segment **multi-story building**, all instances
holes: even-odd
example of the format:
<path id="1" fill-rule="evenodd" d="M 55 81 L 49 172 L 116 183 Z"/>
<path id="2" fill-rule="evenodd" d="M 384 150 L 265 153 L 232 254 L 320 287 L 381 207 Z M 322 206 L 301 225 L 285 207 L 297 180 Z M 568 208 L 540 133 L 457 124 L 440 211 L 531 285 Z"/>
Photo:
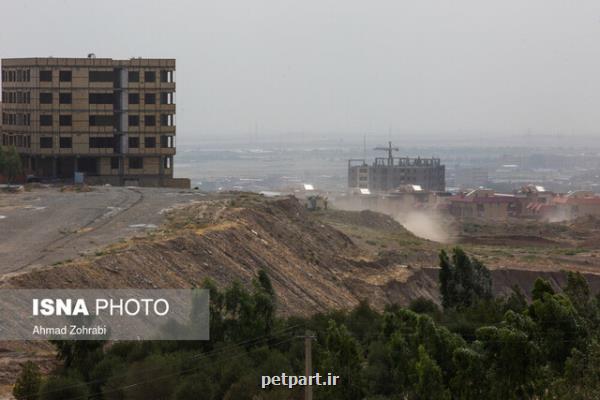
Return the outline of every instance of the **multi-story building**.
<path id="1" fill-rule="evenodd" d="M 115 60 L 91 55 L 86 58 L 23 58 L 2 60 L 2 145 L 15 145 L 22 157 L 25 170 L 36 176 L 72 179 L 77 171 L 83 173 L 87 183 L 108 183 L 116 185 L 166 186 L 190 184 L 188 180 L 173 180 L 173 157 L 175 153 L 175 59 L 135 59 Z"/>
<path id="2" fill-rule="evenodd" d="M 352 189 L 366 189 L 377 192 L 385 192 L 392 191 L 404 185 L 417 185 L 427 191 L 445 191 L 445 167 L 438 158 L 423 158 L 393 157 L 393 151 L 397 151 L 390 142 L 388 148 L 379 148 L 375 150 L 387 150 L 388 158 L 376 157 L 372 165 L 368 165 L 365 159 L 354 159 L 348 160 L 348 186 Z"/>

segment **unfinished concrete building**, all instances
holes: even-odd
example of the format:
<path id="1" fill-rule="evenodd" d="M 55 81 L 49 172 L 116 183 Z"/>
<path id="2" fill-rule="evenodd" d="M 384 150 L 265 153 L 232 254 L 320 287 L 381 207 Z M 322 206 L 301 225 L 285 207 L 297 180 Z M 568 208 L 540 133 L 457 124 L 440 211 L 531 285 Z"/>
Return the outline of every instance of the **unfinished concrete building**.
<path id="1" fill-rule="evenodd" d="M 175 59 L 145 59 L 115 60 L 91 55 L 86 58 L 19 58 L 2 60 L 2 144 L 15 146 L 21 155 L 26 172 L 45 178 L 73 179 L 77 172 L 84 174 L 86 183 L 109 183 L 115 185 L 165 186 L 188 186 L 190 181 L 173 179 L 173 157 L 175 153 Z"/>
<path id="2" fill-rule="evenodd" d="M 388 151 L 388 157 L 376 157 L 372 165 L 368 165 L 365 159 L 352 159 L 348 161 L 348 185 L 350 189 L 368 189 L 373 192 L 384 192 L 391 191 L 405 185 L 418 185 L 425 191 L 445 191 L 445 167 L 438 158 L 422 158 L 394 157 L 392 152 L 400 150 L 389 143 L 389 147 L 375 149 Z"/>

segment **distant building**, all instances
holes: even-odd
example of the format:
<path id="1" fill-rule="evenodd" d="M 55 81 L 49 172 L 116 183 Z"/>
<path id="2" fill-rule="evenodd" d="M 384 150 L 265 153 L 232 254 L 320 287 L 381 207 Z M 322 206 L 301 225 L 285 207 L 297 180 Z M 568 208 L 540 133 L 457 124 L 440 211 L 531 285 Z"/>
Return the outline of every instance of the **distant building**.
<path id="1" fill-rule="evenodd" d="M 547 207 L 552 203 L 555 193 L 547 190 L 543 186 L 531 184 L 524 186 L 516 192 L 516 197 L 518 204 L 518 209 L 517 214 L 521 217 L 533 217 L 535 218 L 539 217 L 540 210 Z"/>
<path id="2" fill-rule="evenodd" d="M 419 185 L 424 191 L 445 191 L 445 166 L 441 164 L 439 158 L 423 158 L 393 157 L 393 151 L 399 151 L 390 144 L 388 148 L 377 148 L 377 150 L 388 150 L 388 158 L 380 157 L 374 159 L 373 165 L 368 165 L 365 159 L 352 159 L 348 161 L 348 185 L 350 189 L 368 189 L 372 192 L 384 192 L 391 191 L 403 185 Z"/>
<path id="3" fill-rule="evenodd" d="M 25 171 L 42 177 L 72 179 L 76 172 L 84 173 L 87 183 L 109 183 L 115 185 L 167 186 L 189 186 L 189 180 L 173 180 L 173 157 L 175 153 L 175 59 L 144 59 L 116 60 L 91 56 L 87 58 L 23 58 L 2 60 L 2 144 L 16 146 L 24 162 Z"/>
<path id="4" fill-rule="evenodd" d="M 464 193 L 444 199 L 446 208 L 450 214 L 458 218 L 479 218 L 491 220 L 505 220 L 511 217 L 539 219 L 550 221 L 558 221 L 569 220 L 584 216 L 600 216 L 600 196 L 588 191 L 576 191 L 563 194 L 558 194 L 548 191 L 544 187 L 535 185 L 526 185 L 514 194 L 499 194 L 490 189 L 479 189 Z"/>
<path id="5" fill-rule="evenodd" d="M 460 218 L 479 218 L 493 220 L 506 220 L 511 216 L 515 216 L 518 202 L 514 195 L 498 194 L 489 189 L 477 189 L 468 193 L 450 197 L 446 200 L 448 203 L 448 209 L 451 215 Z"/>
<path id="6" fill-rule="evenodd" d="M 372 193 L 370 190 L 365 188 L 352 190 L 348 193 L 334 198 L 335 204 L 345 209 L 360 210 L 368 209 L 373 210 L 377 210 L 392 215 L 400 215 L 416 211 L 438 211 L 438 207 L 447 205 L 446 196 L 450 193 L 423 190 L 420 185 L 401 185 L 393 191 Z"/>
<path id="7" fill-rule="evenodd" d="M 569 220 L 584 216 L 600 216 L 600 197 L 592 192 L 588 191 L 576 191 L 568 193 L 556 195 L 548 202 L 541 202 L 537 201 L 529 203 L 527 209 L 537 217 L 546 220 L 554 221 Z"/>

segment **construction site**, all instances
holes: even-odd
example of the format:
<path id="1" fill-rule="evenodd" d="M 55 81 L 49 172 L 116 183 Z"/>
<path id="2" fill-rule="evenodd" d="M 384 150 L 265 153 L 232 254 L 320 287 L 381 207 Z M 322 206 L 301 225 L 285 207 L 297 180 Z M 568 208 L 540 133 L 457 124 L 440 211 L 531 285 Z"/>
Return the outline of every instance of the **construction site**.
<path id="1" fill-rule="evenodd" d="M 374 149 L 388 152 L 387 157 L 377 157 L 370 166 L 365 159 L 348 159 L 348 188 L 372 192 L 383 192 L 390 191 L 406 184 L 417 185 L 427 191 L 445 191 L 445 167 L 438 158 L 424 158 L 394 157 L 393 153 L 399 151 L 399 147 L 393 147 L 391 140 L 386 147 L 378 147 Z"/>
<path id="2" fill-rule="evenodd" d="M 600 57 L 595 39 L 600 36 L 598 3 L 539 0 L 535 2 L 298 2 L 264 1 L 192 2 L 58 1 L 4 1 L 0 78 L 0 400 L 476 400 L 600 400 L 600 112 Z"/>

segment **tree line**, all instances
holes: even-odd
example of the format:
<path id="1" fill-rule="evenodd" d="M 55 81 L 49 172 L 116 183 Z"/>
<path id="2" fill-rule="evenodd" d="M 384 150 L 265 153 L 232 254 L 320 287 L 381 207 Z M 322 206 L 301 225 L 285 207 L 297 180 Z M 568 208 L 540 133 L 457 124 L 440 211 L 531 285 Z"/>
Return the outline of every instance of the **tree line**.
<path id="1" fill-rule="evenodd" d="M 382 311 L 373 310 L 365 300 L 350 311 L 337 310 L 311 316 L 281 318 L 276 315 L 277 297 L 268 275 L 261 270 L 248 290 L 237 281 L 221 291 L 208 279 L 203 286 L 210 291 L 210 341 L 186 342 L 55 342 L 61 366 L 44 378 L 33 363 L 26 363 L 13 391 L 17 400 L 90 399 L 252 399 L 256 400 L 303 399 L 303 388 L 260 390 L 260 375 L 303 374 L 304 344 L 298 335 L 308 328 L 316 333 L 313 349 L 314 367 L 322 374 L 333 373 L 342 377 L 340 386 L 315 387 L 315 399 L 423 400 L 428 399 L 600 399 L 600 297 L 592 295 L 586 279 L 578 272 L 568 272 L 565 288 L 557 292 L 547 280 L 537 279 L 528 298 L 517 286 L 509 296 L 494 297 L 491 288 L 491 276 L 485 265 L 456 248 L 449 254 L 441 251 L 439 275 L 441 306 L 428 299 L 414 299 L 407 308 L 392 304 Z"/>

